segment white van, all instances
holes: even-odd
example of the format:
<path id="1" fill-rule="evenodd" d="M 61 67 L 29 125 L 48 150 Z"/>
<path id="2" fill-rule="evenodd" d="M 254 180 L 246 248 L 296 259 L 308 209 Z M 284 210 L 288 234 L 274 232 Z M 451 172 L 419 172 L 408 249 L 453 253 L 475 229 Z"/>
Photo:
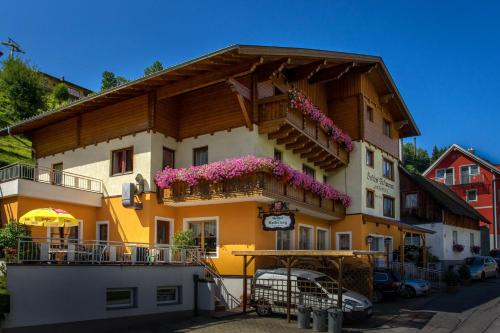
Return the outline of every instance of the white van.
<path id="1" fill-rule="evenodd" d="M 291 312 L 296 313 L 297 306 L 301 304 L 313 307 L 327 308 L 336 307 L 338 298 L 337 294 L 338 288 L 337 281 L 325 274 L 316 271 L 301 269 L 291 269 Z M 251 298 L 252 305 L 260 316 L 266 316 L 272 313 L 286 313 L 287 307 L 287 272 L 286 268 L 279 268 L 275 269 L 261 269 L 257 270 L 252 281 Z M 372 303 L 365 296 L 349 290 L 343 289 L 342 299 L 343 303 L 343 311 L 346 319 L 355 320 L 363 319 L 372 315 L 373 311 Z"/>

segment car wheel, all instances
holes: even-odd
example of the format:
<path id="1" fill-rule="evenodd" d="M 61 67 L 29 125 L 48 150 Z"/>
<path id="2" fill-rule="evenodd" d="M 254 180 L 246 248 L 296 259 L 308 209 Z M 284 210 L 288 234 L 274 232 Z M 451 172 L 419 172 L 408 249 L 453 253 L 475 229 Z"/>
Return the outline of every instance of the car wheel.
<path id="1" fill-rule="evenodd" d="M 383 297 L 383 295 L 381 291 L 379 290 L 375 290 L 373 294 L 373 300 L 372 298 L 373 303 L 380 303 L 382 301 Z"/>
<path id="2" fill-rule="evenodd" d="M 404 291 L 404 296 L 408 298 L 412 298 L 416 296 L 416 291 L 413 287 L 409 286 L 405 286 Z"/>
<path id="3" fill-rule="evenodd" d="M 486 279 L 486 275 L 484 271 L 481 273 L 481 281 L 484 281 Z"/>
<path id="4" fill-rule="evenodd" d="M 256 313 L 260 316 L 267 317 L 265 316 L 269 316 L 272 314 L 272 310 L 270 304 L 265 300 L 259 300 L 257 303 L 256 309 Z"/>

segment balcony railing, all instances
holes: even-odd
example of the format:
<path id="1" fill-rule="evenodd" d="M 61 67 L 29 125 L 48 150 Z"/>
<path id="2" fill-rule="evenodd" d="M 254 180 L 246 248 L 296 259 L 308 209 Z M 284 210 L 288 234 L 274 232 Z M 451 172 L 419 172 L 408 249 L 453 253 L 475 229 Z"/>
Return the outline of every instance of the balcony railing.
<path id="1" fill-rule="evenodd" d="M 0 168 L 0 183 L 18 179 L 28 180 L 81 190 L 98 193 L 102 193 L 103 186 L 101 180 L 49 168 L 31 165 L 21 164 L 13 164 L 2 168 Z"/>
<path id="2" fill-rule="evenodd" d="M 455 180 L 453 177 L 439 178 L 434 178 L 435 181 L 449 186 L 460 186 L 476 184 L 483 184 L 485 183 L 484 176 L 483 174 L 479 174 L 475 175 L 460 175 L 457 180 L 459 181 L 455 182 Z"/>
<path id="3" fill-rule="evenodd" d="M 39 263 L 80 264 L 200 264 L 204 257 L 203 253 L 199 247 L 182 247 L 166 245 L 153 245 L 145 243 L 119 242 L 91 240 L 82 240 L 62 238 L 30 238 L 26 237 L 18 239 L 18 246 L 16 253 L 10 254 L 10 261 L 18 263 Z"/>
<path id="4" fill-rule="evenodd" d="M 321 127 L 319 123 L 306 116 L 299 110 L 290 107 L 290 101 L 287 95 L 279 95 L 259 100 L 259 132 L 268 134 L 271 139 L 277 139 L 279 144 L 285 144 L 288 149 L 292 149 L 294 153 L 298 154 L 312 163 L 328 171 L 335 169 L 339 165 L 347 165 L 349 153 L 337 143 L 330 138 L 325 130 Z"/>
<path id="5" fill-rule="evenodd" d="M 312 192 L 289 185 L 283 182 L 278 181 L 272 174 L 262 171 L 246 176 L 231 179 L 216 183 L 202 182 L 195 186 L 189 186 L 183 182 L 175 182 L 171 188 L 163 190 L 163 201 L 166 203 L 174 203 L 198 200 L 235 198 L 249 196 L 262 196 L 280 200 L 287 201 L 301 207 L 312 209 L 339 218 L 345 216 L 345 209 L 340 202 L 329 199 L 324 199 Z"/>

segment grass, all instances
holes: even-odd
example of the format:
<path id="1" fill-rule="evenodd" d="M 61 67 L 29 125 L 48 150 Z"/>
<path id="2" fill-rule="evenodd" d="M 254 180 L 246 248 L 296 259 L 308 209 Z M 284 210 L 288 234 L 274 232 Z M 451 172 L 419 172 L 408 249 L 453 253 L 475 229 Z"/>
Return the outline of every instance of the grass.
<path id="1" fill-rule="evenodd" d="M 10 164 L 18 162 L 32 164 L 31 155 L 31 150 L 13 137 L 8 136 L 4 137 L 0 137 L 0 167 Z M 16 137 L 18 138 L 27 145 L 31 146 L 31 143 L 28 139 L 20 137 Z"/>

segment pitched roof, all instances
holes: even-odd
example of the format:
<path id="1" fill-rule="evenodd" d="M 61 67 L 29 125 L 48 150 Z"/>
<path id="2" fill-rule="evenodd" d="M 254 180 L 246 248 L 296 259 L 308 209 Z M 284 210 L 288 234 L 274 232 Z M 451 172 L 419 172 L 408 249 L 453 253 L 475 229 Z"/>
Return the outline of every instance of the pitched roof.
<path id="1" fill-rule="evenodd" d="M 431 165 L 423 172 L 423 175 L 426 176 L 428 175 L 430 171 L 434 169 L 451 151 L 455 150 L 459 151 L 468 157 L 480 164 L 484 167 L 488 168 L 492 172 L 494 172 L 500 175 L 500 170 L 498 166 L 493 164 L 485 159 L 480 157 L 477 155 L 472 153 L 466 149 L 463 148 L 457 144 L 453 144 Z"/>
<path id="2" fill-rule="evenodd" d="M 349 68 L 370 68 L 367 72 L 377 78 L 377 87 L 385 93 L 394 96 L 392 102 L 397 113 L 397 120 L 405 124 L 401 131 L 404 137 L 420 135 L 419 130 L 385 65 L 381 57 L 330 51 L 297 48 L 244 45 L 234 45 L 229 47 L 216 51 L 129 82 L 117 87 L 82 98 L 74 102 L 16 123 L 8 127 L 0 130 L 0 135 L 17 134 L 26 133 L 53 123 L 67 119 L 81 113 L 90 111 L 128 99 L 155 91 L 159 99 L 182 93 L 189 90 L 197 89 L 217 83 L 226 81 L 228 77 L 245 75 L 251 73 L 255 70 L 277 62 L 286 64 L 287 68 L 295 69 L 306 64 L 321 62 L 325 69 L 352 64 Z M 294 59 L 286 63 L 282 61 Z"/>
<path id="3" fill-rule="evenodd" d="M 400 165 L 398 169 L 423 188 L 433 199 L 453 213 L 458 215 L 465 216 L 478 221 L 482 221 L 491 225 L 491 222 L 470 205 L 447 186 L 418 174 L 412 173 Z"/>

